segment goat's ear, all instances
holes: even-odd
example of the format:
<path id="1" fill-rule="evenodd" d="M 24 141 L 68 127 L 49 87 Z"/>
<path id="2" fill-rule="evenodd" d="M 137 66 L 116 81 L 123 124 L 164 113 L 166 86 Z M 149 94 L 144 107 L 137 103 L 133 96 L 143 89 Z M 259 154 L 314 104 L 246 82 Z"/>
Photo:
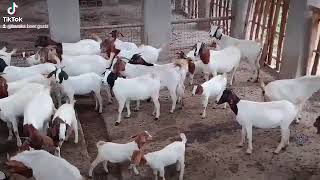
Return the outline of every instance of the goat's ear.
<path id="1" fill-rule="evenodd" d="M 47 78 L 51 78 L 56 72 L 57 71 L 52 71 L 54 72 L 49 73 L 47 77 Z"/>
<path id="2" fill-rule="evenodd" d="M 138 165 L 139 165 L 141 160 L 143 156 L 143 154 L 142 150 L 135 150 L 132 155 L 131 160 L 131 164 Z"/>
<path id="3" fill-rule="evenodd" d="M 70 77 L 68 75 L 65 71 L 61 71 L 61 72 L 65 81 L 66 80 Z"/>

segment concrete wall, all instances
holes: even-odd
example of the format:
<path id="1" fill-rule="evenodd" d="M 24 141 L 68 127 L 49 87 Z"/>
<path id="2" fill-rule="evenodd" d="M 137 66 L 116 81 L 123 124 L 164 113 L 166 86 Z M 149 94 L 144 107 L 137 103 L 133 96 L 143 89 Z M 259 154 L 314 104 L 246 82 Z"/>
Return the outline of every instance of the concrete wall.
<path id="1" fill-rule="evenodd" d="M 293 78 L 304 75 L 306 74 L 307 64 L 309 53 L 309 44 L 310 39 L 309 39 L 312 15 L 309 9 L 307 1 L 297 0 L 290 0 L 290 7 L 287 24 L 286 31 L 286 37 L 284 43 L 283 55 L 280 73 L 280 78 Z"/>
<path id="2" fill-rule="evenodd" d="M 159 47 L 163 44 L 167 43 L 170 41 L 171 31 L 171 1 L 169 0 L 144 0 L 143 10 L 144 20 L 144 43 L 147 44 L 157 47 Z"/>
<path id="3" fill-rule="evenodd" d="M 75 42 L 80 40 L 80 25 L 79 4 L 79 0 L 47 0 L 47 3 L 49 15 L 49 23 L 51 38 L 56 41 L 61 42 Z"/>
<path id="4" fill-rule="evenodd" d="M 245 37 L 245 31 L 246 17 L 249 1 L 250 0 L 233 0 L 232 3 L 232 14 L 233 18 L 231 24 L 231 36 L 237 38 L 244 39 Z"/>

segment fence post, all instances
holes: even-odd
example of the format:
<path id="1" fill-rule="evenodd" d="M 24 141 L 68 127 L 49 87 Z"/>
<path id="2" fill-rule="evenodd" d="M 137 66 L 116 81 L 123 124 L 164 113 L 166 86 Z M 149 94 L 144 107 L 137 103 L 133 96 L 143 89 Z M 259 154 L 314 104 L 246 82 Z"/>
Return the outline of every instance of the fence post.
<path id="1" fill-rule="evenodd" d="M 175 5 L 174 9 L 177 13 L 178 12 L 182 10 L 182 1 L 184 0 L 175 0 Z"/>
<path id="2" fill-rule="evenodd" d="M 291 0 L 290 5 L 287 24 L 286 31 L 286 35 L 284 43 L 283 54 L 281 65 L 280 74 L 280 78 L 294 78 L 300 76 L 306 75 L 309 51 L 309 44 L 310 39 L 309 38 L 312 18 L 312 14 L 309 10 L 308 2 L 299 0 Z"/>
<path id="3" fill-rule="evenodd" d="M 48 11 L 49 15 L 49 23 L 51 38 L 56 41 L 61 42 L 75 42 L 80 40 L 80 25 L 79 4 L 79 0 L 67 0 L 69 1 L 61 0 L 47 0 Z"/>
<path id="4" fill-rule="evenodd" d="M 210 12 L 210 4 L 211 0 L 199 0 L 198 3 L 198 17 L 201 18 L 209 18 Z M 200 22 L 197 24 L 199 29 L 204 30 L 209 30 L 209 23 L 207 22 Z"/>
<path id="5" fill-rule="evenodd" d="M 156 47 L 160 47 L 161 45 L 168 44 L 170 41 L 171 33 L 171 0 L 144 0 L 143 10 L 144 28 L 144 35 L 143 42 L 146 44 L 151 45 Z"/>
<path id="6" fill-rule="evenodd" d="M 245 28 L 247 11 L 249 3 L 249 0 L 234 0 L 236 1 L 232 1 L 232 4 L 231 13 L 233 17 L 232 21 L 231 22 L 231 36 L 237 38 L 244 39 L 245 37 Z"/>

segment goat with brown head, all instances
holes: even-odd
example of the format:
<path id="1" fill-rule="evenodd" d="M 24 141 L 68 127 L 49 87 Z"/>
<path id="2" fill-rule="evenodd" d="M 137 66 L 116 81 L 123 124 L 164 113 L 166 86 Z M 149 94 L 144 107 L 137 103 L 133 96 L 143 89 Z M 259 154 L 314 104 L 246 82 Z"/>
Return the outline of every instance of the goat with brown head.
<path id="1" fill-rule="evenodd" d="M 23 131 L 25 135 L 29 138 L 27 142 L 24 143 L 30 144 L 29 145 L 30 147 L 37 150 L 44 149 L 49 151 L 50 152 L 54 152 L 55 147 L 54 144 L 53 140 L 49 136 L 43 135 L 40 134 L 37 129 L 34 128 L 33 125 L 27 124 L 23 126 Z"/>
<path id="2" fill-rule="evenodd" d="M 62 43 L 58 43 L 52 40 L 50 37 L 46 36 L 38 36 L 38 37 L 35 43 L 35 47 L 45 47 L 50 46 L 48 45 L 55 46 L 57 49 L 57 53 L 61 55 L 62 53 L 63 55 L 63 50 Z"/>
<path id="3" fill-rule="evenodd" d="M 196 44 L 195 44 L 192 49 L 194 49 L 194 55 L 195 57 L 199 55 L 201 60 L 203 63 L 204 64 L 209 64 L 210 58 L 210 50 L 206 47 L 205 43 L 200 43 L 200 42 Z"/>

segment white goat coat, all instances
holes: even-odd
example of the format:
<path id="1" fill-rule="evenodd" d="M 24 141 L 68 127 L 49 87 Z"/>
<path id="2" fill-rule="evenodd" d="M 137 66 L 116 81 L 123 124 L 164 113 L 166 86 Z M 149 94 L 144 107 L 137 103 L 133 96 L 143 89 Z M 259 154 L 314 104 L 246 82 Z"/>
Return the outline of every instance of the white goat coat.
<path id="1" fill-rule="evenodd" d="M 119 54 L 117 55 L 120 57 L 124 57 L 128 59 L 131 59 L 134 54 L 141 54 L 141 57 L 148 63 L 154 64 L 155 63 L 158 61 L 159 54 L 162 50 L 162 48 L 160 48 L 158 49 L 151 46 L 143 45 L 142 45 L 138 47 L 139 48 L 128 50 L 121 50 Z"/>
<path id="2" fill-rule="evenodd" d="M 90 93 L 94 90 L 100 90 L 101 85 L 102 81 L 102 77 L 101 77 L 95 73 L 87 73 L 76 76 L 72 76 L 67 79 L 69 80 L 63 80 L 62 85 L 67 93 L 73 92 L 76 95 L 84 95 Z"/>
<path id="3" fill-rule="evenodd" d="M 113 163 L 117 163 L 126 161 L 131 160 L 131 157 L 133 153 L 135 150 L 139 150 L 138 145 L 136 144 L 137 143 L 133 141 L 125 144 L 121 144 L 110 142 L 98 142 L 97 144 L 98 152 L 98 156 L 99 158 L 107 160 Z"/>
<path id="4" fill-rule="evenodd" d="M 92 55 L 96 54 L 96 55 L 100 54 L 101 50 L 100 49 L 100 43 L 101 42 L 90 39 L 84 39 L 74 43 L 62 43 L 63 50 L 63 54 L 66 55 L 76 56 L 81 55 Z"/>
<path id="5" fill-rule="evenodd" d="M 222 73 L 226 73 L 229 72 L 238 66 L 240 62 L 241 54 L 240 49 L 234 46 L 231 46 L 219 51 L 210 50 L 210 61 L 208 65 L 208 69 L 212 72 Z"/>
<path id="6" fill-rule="evenodd" d="M 8 94 L 9 96 L 15 93 L 26 85 L 30 83 L 36 83 L 44 85 L 49 85 L 49 83 L 48 79 L 43 76 L 44 75 L 38 74 L 37 75 L 31 76 L 18 81 L 10 82 L 8 84 Z"/>
<path id="7" fill-rule="evenodd" d="M 0 100 L 0 109 L 1 109 L 0 113 L 0 117 L 3 121 L 7 122 L 9 118 L 17 118 L 18 116 L 22 116 L 27 105 L 35 95 L 41 91 L 44 87 L 43 85 L 32 83 L 25 85 L 24 87 L 14 94 L 8 97 L 1 99 Z"/>
<path id="8" fill-rule="evenodd" d="M 42 90 L 30 101 L 25 109 L 24 114 L 24 120 L 23 124 L 25 125 L 29 124 L 33 125 L 33 127 L 41 132 L 42 132 L 43 129 L 45 131 L 47 127 L 44 127 L 44 124 L 49 122 L 50 118 L 54 111 L 54 105 L 50 95 L 50 87 L 46 87 Z"/>
<path id="9" fill-rule="evenodd" d="M 4 75 L 1 75 L 9 82 L 15 81 L 23 79 L 27 77 L 33 76 L 39 74 L 48 74 L 53 71 L 55 70 L 55 68 L 54 64 L 48 63 L 44 63 L 46 64 L 40 64 L 28 67 L 24 67 L 8 66 L 4 69 Z"/>
<path id="10" fill-rule="evenodd" d="M 320 89 L 320 76 L 302 76 L 304 77 L 300 77 L 293 79 L 288 79 L 278 80 L 271 82 L 265 86 L 265 95 L 272 101 L 283 100 L 287 100 L 292 103 L 296 105 L 300 105 L 304 103 L 307 99 L 311 97 L 313 93 Z"/>
<path id="11" fill-rule="evenodd" d="M 34 150 L 32 151 L 24 151 L 20 153 L 15 156 L 10 158 L 10 160 L 15 160 L 21 162 L 26 166 L 32 169 L 33 173 L 33 176 L 38 180 L 58 180 L 56 179 L 65 180 L 83 180 L 83 177 L 81 175 L 79 170 L 74 166 L 62 158 L 54 156 L 47 152 L 43 150 Z"/>
<path id="12" fill-rule="evenodd" d="M 247 127 L 247 125 L 256 127 L 261 128 L 269 128 L 284 127 L 288 127 L 295 118 L 297 114 L 297 109 L 293 104 L 289 102 L 284 100 L 280 101 L 264 102 L 256 102 L 244 100 L 240 100 L 237 105 L 238 109 L 238 114 L 236 118 L 240 125 Z"/>
<path id="13" fill-rule="evenodd" d="M 72 56 L 62 55 L 62 59 L 61 66 L 65 66 L 64 71 L 68 73 L 68 75 L 73 76 L 82 75 L 80 74 L 90 73 L 92 72 L 97 74 L 100 75 L 110 66 L 111 62 L 110 60 L 107 60 L 103 57 L 99 55 L 88 55 Z"/>
<path id="14" fill-rule="evenodd" d="M 203 101 L 208 99 L 210 97 L 218 98 L 216 99 L 219 100 L 222 94 L 226 87 L 227 83 L 227 79 L 223 75 L 219 75 L 214 77 L 208 81 L 205 82 L 201 85 L 203 89 L 202 99 Z"/>
<path id="15" fill-rule="evenodd" d="M 146 75 L 140 76 L 135 78 L 127 79 L 119 78 L 115 81 L 113 89 L 115 95 L 118 101 L 121 99 L 126 100 L 143 100 L 147 99 L 151 96 L 159 96 L 160 85 L 160 81 L 158 77 L 151 77 L 154 75 L 148 74 Z M 133 88 L 128 88 L 131 87 Z"/>

